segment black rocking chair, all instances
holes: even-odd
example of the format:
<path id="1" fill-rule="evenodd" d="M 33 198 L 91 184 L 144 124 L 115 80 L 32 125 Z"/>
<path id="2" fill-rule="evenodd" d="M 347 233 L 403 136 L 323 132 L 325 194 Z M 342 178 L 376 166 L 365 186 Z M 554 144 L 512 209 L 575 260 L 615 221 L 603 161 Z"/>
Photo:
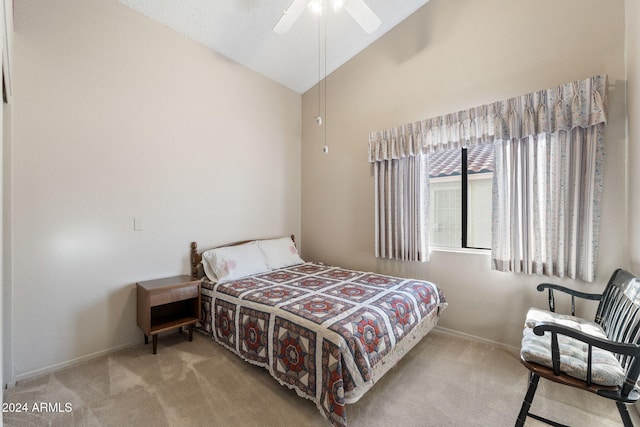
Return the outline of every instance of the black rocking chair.
<path id="1" fill-rule="evenodd" d="M 553 426 L 567 427 L 558 423 L 529 412 L 540 378 L 581 389 L 615 401 L 625 427 L 634 426 L 626 407 L 640 398 L 640 394 L 636 383 L 640 373 L 640 281 L 628 272 L 618 268 L 613 274 L 602 294 L 589 294 L 572 290 L 558 285 L 542 284 L 537 287 L 538 291 L 549 290 L 549 311 L 536 309 L 529 310 L 521 354 L 521 362 L 529 371 L 529 384 L 515 427 L 523 426 L 528 416 Z M 575 297 L 599 301 L 594 323 L 575 316 Z M 555 314 L 554 290 L 571 294 L 571 316 Z M 610 365 L 617 374 L 617 378 L 612 384 L 602 380 L 602 373 L 597 371 L 601 367 L 593 360 L 601 361 L 603 354 L 613 359 Z M 575 348 L 585 349 L 580 357 L 584 365 L 576 370 L 564 355 L 568 350 L 562 343 L 580 344 L 572 350 L 575 358 Z M 530 352 L 525 349 L 525 341 L 529 348 L 532 340 L 542 344 Z"/>

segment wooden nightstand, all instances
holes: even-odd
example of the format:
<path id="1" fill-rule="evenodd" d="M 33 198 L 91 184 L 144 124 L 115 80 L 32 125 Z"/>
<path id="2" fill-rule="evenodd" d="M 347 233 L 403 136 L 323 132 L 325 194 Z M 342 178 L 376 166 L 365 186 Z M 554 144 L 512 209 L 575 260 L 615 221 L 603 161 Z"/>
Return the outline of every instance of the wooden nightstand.
<path id="1" fill-rule="evenodd" d="M 153 354 L 157 354 L 157 334 L 178 327 L 182 333 L 182 327 L 189 326 L 189 341 L 192 341 L 194 324 L 200 320 L 200 286 L 201 280 L 188 275 L 184 275 L 140 282 L 137 283 L 137 325 L 143 330 L 146 344 L 148 344 L 148 337 L 152 335 L 153 343 Z"/>

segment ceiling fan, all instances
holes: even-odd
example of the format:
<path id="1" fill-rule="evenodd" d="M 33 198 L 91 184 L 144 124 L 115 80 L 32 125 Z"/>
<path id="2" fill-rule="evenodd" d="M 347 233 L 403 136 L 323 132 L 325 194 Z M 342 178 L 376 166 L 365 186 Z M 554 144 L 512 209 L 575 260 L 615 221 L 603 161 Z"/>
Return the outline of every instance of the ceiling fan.
<path id="1" fill-rule="evenodd" d="M 336 12 L 344 8 L 364 30 L 367 33 L 372 33 L 380 26 L 381 21 L 378 17 L 363 0 L 329 0 Z M 293 0 L 289 8 L 284 11 L 283 15 L 273 28 L 274 32 L 282 34 L 287 33 L 302 14 L 307 6 L 313 11 L 318 14 L 323 14 L 323 7 L 327 0 Z"/>

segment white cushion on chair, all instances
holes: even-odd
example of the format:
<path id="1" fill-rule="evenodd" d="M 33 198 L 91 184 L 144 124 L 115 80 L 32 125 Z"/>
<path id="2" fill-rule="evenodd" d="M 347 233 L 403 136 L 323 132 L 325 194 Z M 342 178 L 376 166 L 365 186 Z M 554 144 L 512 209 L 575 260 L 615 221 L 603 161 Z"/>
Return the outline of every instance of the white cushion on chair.
<path id="1" fill-rule="evenodd" d="M 535 308 L 530 308 L 527 314 L 525 322 L 525 327 L 532 328 L 539 322 L 548 322 L 572 328 L 590 335 L 607 339 L 606 335 L 601 326 L 594 322 L 574 316 L 560 314 L 546 310 Z"/>
<path id="2" fill-rule="evenodd" d="M 532 328 L 539 321 L 551 322 L 576 329 L 596 337 L 607 338 L 600 326 L 592 322 L 572 316 L 563 315 L 543 310 L 533 308 L 528 311 L 521 347 L 521 356 L 523 360 L 551 368 L 553 367 L 551 356 L 551 335 L 548 331 L 542 336 L 535 335 Z M 586 381 L 587 374 L 588 344 L 570 337 L 558 334 L 558 339 L 560 354 L 560 371 L 565 374 Z M 592 381 L 597 384 L 608 386 L 621 385 L 625 378 L 625 373 L 615 356 L 610 352 L 593 346 L 592 355 Z"/>

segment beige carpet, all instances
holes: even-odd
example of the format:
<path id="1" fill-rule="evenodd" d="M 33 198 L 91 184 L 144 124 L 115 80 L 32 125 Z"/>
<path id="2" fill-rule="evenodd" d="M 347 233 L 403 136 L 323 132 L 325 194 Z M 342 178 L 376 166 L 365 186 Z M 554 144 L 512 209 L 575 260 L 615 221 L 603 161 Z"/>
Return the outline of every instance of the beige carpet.
<path id="1" fill-rule="evenodd" d="M 140 345 L 44 376 L 19 383 L 16 387 L 5 391 L 4 401 L 28 405 L 29 413 L 3 413 L 4 426 L 324 426 L 329 425 L 312 402 L 303 399 L 271 378 L 265 370 L 242 361 L 204 335 L 194 334 L 193 343 L 177 333 L 160 337 L 157 355 L 152 355 L 150 345 Z M 527 385 L 527 370 L 519 363 L 517 353 L 489 344 L 434 330 L 358 402 L 348 407 L 349 426 L 356 427 L 396 426 L 513 426 Z M 621 426 L 614 402 L 542 380 L 533 404 L 534 412 L 574 426 Z M 56 412 L 32 412 L 33 404 L 45 403 Z M 544 425 L 529 418 L 527 426 Z M 640 419 L 633 409 L 634 423 Z"/>

